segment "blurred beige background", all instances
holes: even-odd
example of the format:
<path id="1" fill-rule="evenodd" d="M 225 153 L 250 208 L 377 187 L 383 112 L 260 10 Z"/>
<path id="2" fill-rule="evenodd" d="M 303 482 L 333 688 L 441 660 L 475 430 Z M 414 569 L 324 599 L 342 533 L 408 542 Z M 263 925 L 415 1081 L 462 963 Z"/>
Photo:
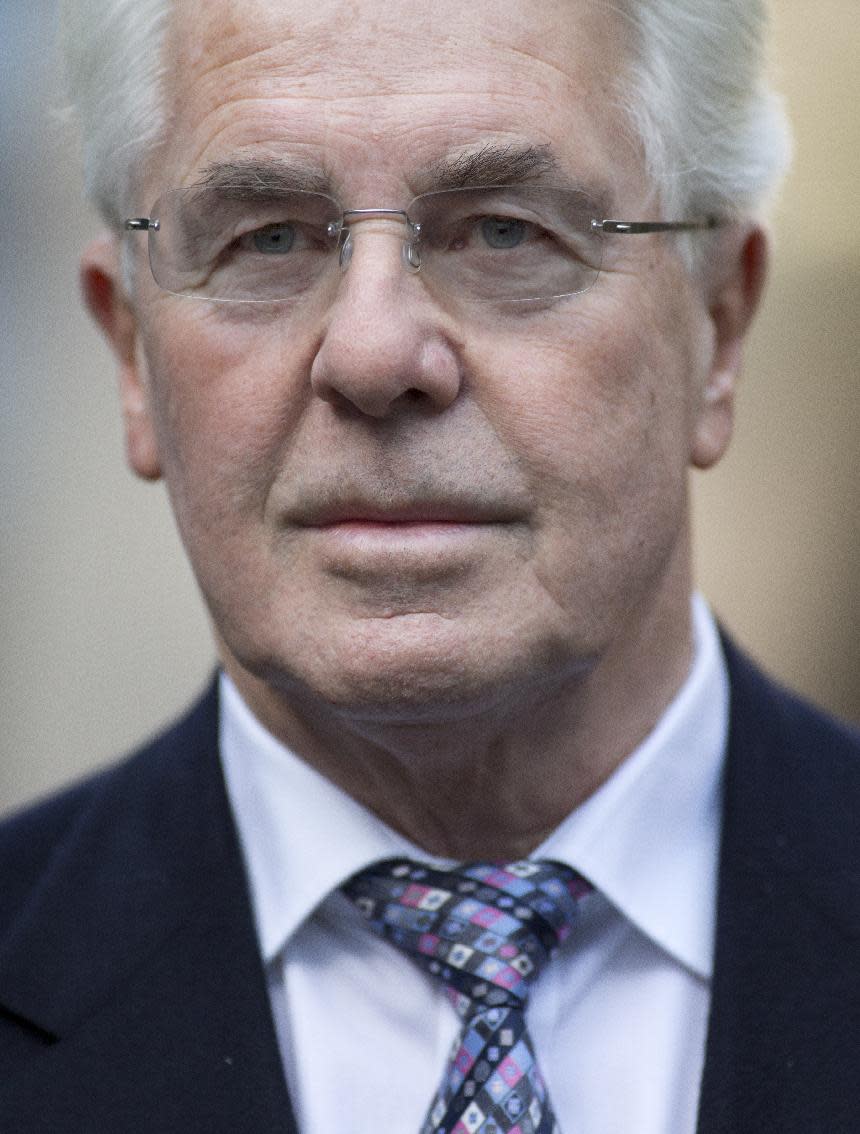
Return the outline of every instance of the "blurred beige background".
<path id="1" fill-rule="evenodd" d="M 95 223 L 82 206 L 74 147 L 48 113 L 58 102 L 53 54 L 55 3 L 3 0 L 0 9 L 0 538 L 0 812 L 117 756 L 177 712 L 201 685 L 213 663 L 207 621 L 173 529 L 162 488 L 138 484 L 125 470 L 110 358 L 77 304 L 76 255 Z M 698 570 L 703 590 L 736 637 L 774 673 L 835 711 L 860 721 L 858 453 L 860 326 L 860 4 L 855 0 L 776 0 L 774 66 L 794 119 L 797 162 L 775 216 L 775 266 L 766 303 L 749 348 L 735 445 L 720 469 L 696 478 Z"/>

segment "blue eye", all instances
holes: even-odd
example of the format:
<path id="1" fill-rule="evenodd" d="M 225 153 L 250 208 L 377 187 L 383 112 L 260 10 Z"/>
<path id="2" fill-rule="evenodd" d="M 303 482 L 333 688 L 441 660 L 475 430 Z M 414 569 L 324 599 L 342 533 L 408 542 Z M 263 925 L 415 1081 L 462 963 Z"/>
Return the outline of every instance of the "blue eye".
<path id="1" fill-rule="evenodd" d="M 253 234 L 253 246 L 260 253 L 271 255 L 285 254 L 291 250 L 296 238 L 295 226 L 287 223 L 266 226 Z"/>
<path id="2" fill-rule="evenodd" d="M 480 229 L 483 238 L 490 247 L 496 249 L 510 249 L 516 247 L 525 239 L 527 227 L 525 222 L 516 218 L 500 217 L 488 217 L 481 220 Z"/>

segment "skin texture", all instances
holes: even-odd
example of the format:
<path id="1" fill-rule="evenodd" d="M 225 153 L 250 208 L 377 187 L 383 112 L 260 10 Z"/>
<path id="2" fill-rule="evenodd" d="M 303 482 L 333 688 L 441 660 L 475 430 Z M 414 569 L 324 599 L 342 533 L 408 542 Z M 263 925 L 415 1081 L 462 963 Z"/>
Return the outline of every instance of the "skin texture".
<path id="1" fill-rule="evenodd" d="M 741 343 L 764 277 L 765 237 L 753 224 L 720 231 L 704 278 L 692 278 L 665 236 L 609 239 L 602 274 L 592 291 L 524 315 L 467 317 L 401 268 L 398 226 L 378 221 L 356 226 L 354 258 L 329 302 L 293 320 L 271 309 L 242 314 L 159 292 L 140 254 L 132 298 L 123 292 L 116 239 L 105 235 L 84 256 L 84 293 L 117 353 L 129 464 L 140 477 L 166 480 L 181 534 L 212 615 L 222 662 L 262 722 L 304 758 L 427 850 L 460 858 L 525 854 L 604 779 L 648 732 L 684 678 L 690 662 L 688 468 L 713 465 L 728 444 Z M 405 207 L 432 163 L 491 145 L 550 147 L 562 177 L 611 192 L 613 216 L 644 220 L 659 210 L 640 156 L 610 102 L 610 79 L 623 65 L 623 27 L 587 0 L 440 1 L 431 12 L 409 2 L 189 0 L 178 6 L 169 35 L 171 130 L 128 212 L 145 209 L 165 188 L 191 184 L 210 163 L 252 157 L 288 159 L 325 174 L 346 207 Z"/>

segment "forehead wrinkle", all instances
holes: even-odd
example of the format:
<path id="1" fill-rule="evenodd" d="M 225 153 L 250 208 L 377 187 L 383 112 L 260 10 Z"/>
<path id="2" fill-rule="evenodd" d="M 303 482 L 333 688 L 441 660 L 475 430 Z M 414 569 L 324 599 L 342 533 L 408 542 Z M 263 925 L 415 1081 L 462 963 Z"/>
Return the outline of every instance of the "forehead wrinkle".
<path id="1" fill-rule="evenodd" d="M 462 66 L 462 47 L 453 59 L 460 62 L 460 71 L 450 71 L 458 86 L 441 82 L 449 77 L 449 67 L 401 71 L 395 54 L 394 66 L 370 67 L 361 62 L 361 53 L 352 53 L 330 73 L 320 65 L 320 52 L 306 50 L 307 44 L 328 21 L 304 23 L 291 22 L 278 4 L 279 21 L 251 25 L 237 15 L 228 35 L 219 20 L 216 35 L 202 38 L 196 23 L 185 28 L 185 49 L 193 42 L 198 49 L 194 58 L 175 61 L 173 75 L 182 75 L 184 120 L 196 141 L 199 158 L 213 149 L 212 130 L 230 135 L 238 150 L 258 133 L 259 122 L 268 123 L 280 105 L 298 103 L 301 114 L 311 122 L 310 136 L 287 130 L 286 145 L 316 148 L 313 137 L 320 138 L 313 119 L 315 105 L 323 106 L 319 117 L 327 121 L 336 113 L 362 124 L 366 136 L 360 162 L 381 173 L 378 161 L 368 154 L 367 137 L 388 149 L 387 176 L 395 182 L 399 174 L 412 184 L 417 146 L 416 134 L 432 120 L 436 136 L 422 156 L 432 155 L 426 169 L 418 166 L 420 179 L 428 188 L 497 182 L 516 183 L 530 178 L 549 180 L 552 169 L 539 170 L 537 164 L 527 173 L 516 169 L 491 168 L 498 145 L 476 142 L 475 150 L 487 149 L 482 173 L 473 153 L 432 161 L 438 136 L 452 120 L 465 121 L 466 131 L 446 129 L 448 143 L 459 134 L 481 139 L 480 118 L 484 117 L 485 136 L 514 135 L 526 136 L 533 131 L 517 129 L 517 108 L 568 94 L 581 98 L 596 94 L 589 67 L 561 69 L 557 51 L 544 60 L 534 40 L 514 44 L 509 36 L 497 45 L 494 36 L 485 35 L 482 44 L 503 51 L 528 84 L 526 95 L 512 89 L 512 77 L 501 64 L 488 71 L 491 82 L 485 91 L 483 83 L 484 70 L 476 66 Z M 396 91 L 399 100 L 393 104 L 397 112 L 408 106 L 407 99 L 416 100 L 419 110 L 430 108 L 423 123 L 419 113 L 409 127 L 412 141 L 396 153 L 391 140 L 401 122 L 385 113 Z M 564 165 L 581 176 L 572 187 L 584 190 L 592 199 L 601 196 L 592 187 L 590 162 L 583 168 L 566 160 Z M 332 167 L 329 183 L 354 182 L 351 164 L 344 165 L 349 177 L 333 176 L 342 164 L 338 159 Z M 434 38 L 436 63 L 446 59 L 444 35 Z M 174 179 L 183 181 L 182 170 L 193 171 L 194 165 L 178 157 Z M 217 0 L 211 7 L 239 12 L 243 9 L 231 0 Z M 453 100 L 453 115 L 429 100 Z M 328 185 L 318 181 L 305 187 L 330 192 Z M 508 101 L 515 104 L 509 118 L 500 111 Z M 271 32 L 269 42 L 260 44 L 260 30 Z M 250 104 L 247 115 L 236 115 L 240 104 Z M 534 134 L 546 137 L 543 118 Z M 550 37 L 554 50 L 566 38 Z M 472 93 L 475 101 L 466 107 L 471 116 L 467 117 L 463 108 Z M 569 158 L 568 148 L 563 144 L 558 152 Z M 588 154 L 589 138 L 584 139 L 583 154 Z M 557 179 L 560 184 L 570 180 L 563 174 Z M 615 178 L 604 176 L 598 180 L 611 183 Z M 578 38 L 588 38 L 584 26 Z M 492 102 L 483 96 L 492 91 Z"/>

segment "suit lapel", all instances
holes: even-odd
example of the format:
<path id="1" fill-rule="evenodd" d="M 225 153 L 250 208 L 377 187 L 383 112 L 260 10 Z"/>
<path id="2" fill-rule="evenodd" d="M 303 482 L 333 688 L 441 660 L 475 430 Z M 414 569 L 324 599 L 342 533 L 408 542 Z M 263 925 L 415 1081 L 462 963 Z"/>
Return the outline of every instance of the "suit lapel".
<path id="1" fill-rule="evenodd" d="M 242 863 L 217 759 L 217 705 L 214 688 L 190 717 L 141 755 L 62 803 L 66 833 L 29 903 L 0 944 L 0 1105 L 4 1127 L 25 1134 L 64 1128 L 82 1134 L 205 1131 L 209 1134 L 295 1134 L 254 931 Z M 856 872 L 857 741 L 815 718 L 768 684 L 729 648 L 732 699 L 713 992 L 698 1134 L 848 1134 L 857 1124 L 856 1052 L 860 1050 L 857 961 L 860 930 Z"/>
<path id="2" fill-rule="evenodd" d="M 792 1134 L 845 1134 L 856 1129 L 860 1104 L 857 1085 L 858 1021 L 858 934 L 856 818 L 847 814 L 858 798 L 857 743 L 774 688 L 728 645 L 732 695 L 729 756 L 727 766 L 712 1004 L 698 1127 L 699 1134 L 759 1134 L 763 1130 Z"/>
<path id="3" fill-rule="evenodd" d="M 101 779 L 38 892 L 0 950 L 0 1004 L 51 1042 L 31 1051 L 15 1071 L 13 1096 L 2 1100 L 17 1132 L 56 1129 L 59 1115 L 64 1128 L 81 1132 L 226 1131 L 294 1132 L 240 855 L 217 758 L 217 703 L 214 688 L 191 716 L 139 757 Z"/>

